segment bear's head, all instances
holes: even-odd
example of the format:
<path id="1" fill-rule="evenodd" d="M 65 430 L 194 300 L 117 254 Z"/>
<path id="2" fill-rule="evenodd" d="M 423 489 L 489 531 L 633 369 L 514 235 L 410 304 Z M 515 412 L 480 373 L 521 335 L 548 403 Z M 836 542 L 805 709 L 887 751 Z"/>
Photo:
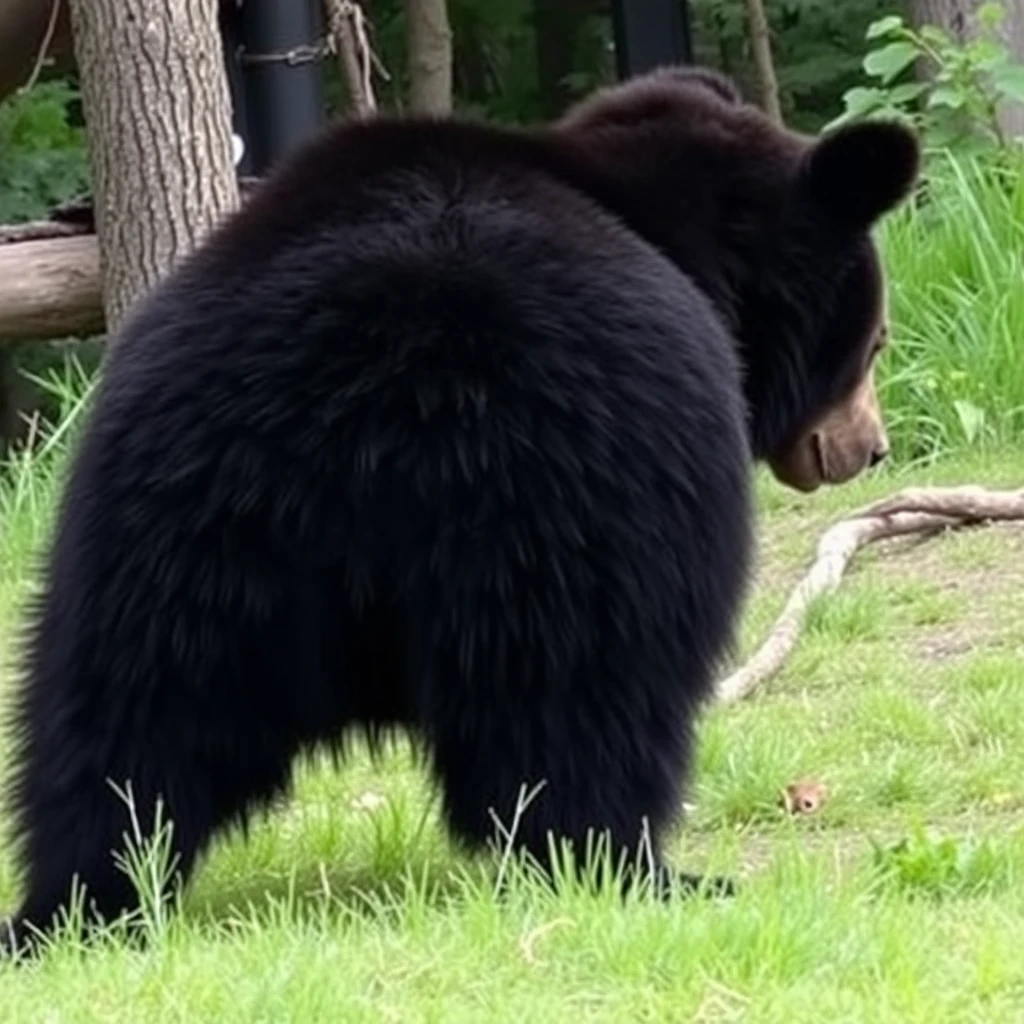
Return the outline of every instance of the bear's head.
<path id="1" fill-rule="evenodd" d="M 881 217 L 907 197 L 917 177 L 919 153 L 915 136 L 900 124 L 876 122 L 853 124 L 813 138 L 785 129 L 743 100 L 731 81 L 704 69 L 668 68 L 601 90 L 571 109 L 553 128 L 586 190 L 677 264 L 710 297 L 736 342 L 743 371 L 752 452 L 785 484 L 804 491 L 850 479 L 888 454 L 888 441 L 874 386 L 874 366 L 887 337 L 883 273 L 871 232 Z"/>

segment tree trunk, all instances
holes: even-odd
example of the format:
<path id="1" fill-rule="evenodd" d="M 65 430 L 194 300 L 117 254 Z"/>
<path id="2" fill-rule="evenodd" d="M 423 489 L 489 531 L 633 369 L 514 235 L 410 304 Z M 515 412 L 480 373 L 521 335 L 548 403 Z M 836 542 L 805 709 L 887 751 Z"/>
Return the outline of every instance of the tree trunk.
<path id="1" fill-rule="evenodd" d="M 932 25 L 943 28 L 961 42 L 971 35 L 973 13 L 983 0 L 909 0 L 911 15 L 916 25 Z"/>
<path id="2" fill-rule="evenodd" d="M 83 108 L 89 133 L 92 177 L 107 330 L 113 333 L 129 307 L 239 203 L 232 159 L 230 105 L 217 19 L 217 0 L 165 0 L 159 5 L 147 0 L 70 0 L 76 54 L 82 86 Z"/>
<path id="3" fill-rule="evenodd" d="M 782 117 L 777 83 L 772 55 L 769 28 L 762 0 L 745 0 L 747 14 L 748 30 L 761 107 L 768 116 L 781 123 Z"/>
<path id="4" fill-rule="evenodd" d="M 452 37 L 445 0 L 405 0 L 407 28 L 407 44 L 410 74 L 410 108 L 415 114 L 446 115 L 452 111 Z"/>
<path id="5" fill-rule="evenodd" d="M 963 42 L 971 38 L 977 30 L 976 11 L 986 0 L 908 0 L 912 21 L 916 26 L 931 25 L 944 29 L 956 40 Z M 1000 32 L 1001 40 L 1010 50 L 1017 62 L 1024 63 L 1024 0 L 1002 0 L 1002 5 L 1006 13 Z M 1005 103 L 999 113 L 1000 128 L 1007 136 L 1024 136 L 1024 105 L 1013 103 Z"/>

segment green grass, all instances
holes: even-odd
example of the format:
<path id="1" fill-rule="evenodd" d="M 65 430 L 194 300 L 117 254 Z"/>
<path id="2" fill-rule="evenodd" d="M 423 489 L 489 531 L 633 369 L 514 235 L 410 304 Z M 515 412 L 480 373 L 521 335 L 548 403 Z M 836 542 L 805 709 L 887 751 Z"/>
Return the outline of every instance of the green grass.
<path id="1" fill-rule="evenodd" d="M 1024 530 L 1004 524 L 913 544 L 896 542 L 861 553 L 837 594 L 816 604 L 801 643 L 782 673 L 759 696 L 704 717 L 687 821 L 672 837 L 671 856 L 680 866 L 737 874 L 743 889 L 732 902 L 619 903 L 609 891 L 592 898 L 568 885 L 553 894 L 512 865 L 508 895 L 496 898 L 494 860 L 463 858 L 447 841 L 426 779 L 401 743 L 375 766 L 361 749 L 338 771 L 325 760 L 298 766 L 294 795 L 250 834 L 223 836 L 201 867 L 179 917 L 150 919 L 151 944 L 139 951 L 112 937 L 87 954 L 67 939 L 36 965 L 0 968 L 0 1018 L 7 1024 L 40 1021 L 432 1021 L 486 1023 L 505 1021 L 1010 1021 L 1024 1017 L 1024 608 Z M 759 474 L 760 558 L 741 633 L 741 656 L 761 639 L 811 558 L 819 533 L 844 511 L 905 484 L 974 482 L 1017 487 L 1024 481 L 1024 450 L 990 447 L 907 470 L 895 469 L 810 497 L 789 492 Z M 62 464 L 60 437 L 39 456 L 15 462 L 0 485 L 0 647 L 8 650 L 50 525 Z M 818 815 L 789 819 L 778 807 L 779 790 L 799 778 L 825 782 L 830 796 Z M 0 845 L 0 907 L 11 907 L 18 895 L 9 850 Z M 10 693 L 10 674 L 0 679 L 0 706 Z"/>
<path id="2" fill-rule="evenodd" d="M 1007 156 L 1000 165 L 990 160 L 939 158 L 929 168 L 929 202 L 907 205 L 884 222 L 879 233 L 888 275 L 893 344 L 880 363 L 880 396 L 887 413 L 895 451 L 901 458 L 923 458 L 965 446 L 980 447 L 1024 442 L 1024 190 L 1024 166 L 1020 157 Z"/>

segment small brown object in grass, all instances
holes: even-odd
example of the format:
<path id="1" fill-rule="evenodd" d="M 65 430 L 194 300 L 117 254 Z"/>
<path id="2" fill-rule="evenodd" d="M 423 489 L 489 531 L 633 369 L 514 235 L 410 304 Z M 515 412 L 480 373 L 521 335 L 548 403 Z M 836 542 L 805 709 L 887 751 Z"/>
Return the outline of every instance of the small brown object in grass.
<path id="1" fill-rule="evenodd" d="M 780 795 L 780 803 L 789 815 L 807 815 L 815 813 L 823 806 L 829 795 L 827 785 L 811 780 L 802 780 L 786 785 Z"/>

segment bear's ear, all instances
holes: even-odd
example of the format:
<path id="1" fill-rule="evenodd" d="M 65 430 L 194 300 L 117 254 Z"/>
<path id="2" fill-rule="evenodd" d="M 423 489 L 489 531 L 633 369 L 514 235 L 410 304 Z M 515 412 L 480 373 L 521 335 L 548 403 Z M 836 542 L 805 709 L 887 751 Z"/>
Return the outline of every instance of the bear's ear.
<path id="1" fill-rule="evenodd" d="M 854 230 L 866 229 L 905 198 L 916 181 L 919 163 L 919 147 L 914 134 L 904 126 L 893 122 L 863 122 L 833 130 L 815 142 L 804 157 L 801 176 L 801 188 L 812 201 L 828 210 L 830 215 Z"/>

